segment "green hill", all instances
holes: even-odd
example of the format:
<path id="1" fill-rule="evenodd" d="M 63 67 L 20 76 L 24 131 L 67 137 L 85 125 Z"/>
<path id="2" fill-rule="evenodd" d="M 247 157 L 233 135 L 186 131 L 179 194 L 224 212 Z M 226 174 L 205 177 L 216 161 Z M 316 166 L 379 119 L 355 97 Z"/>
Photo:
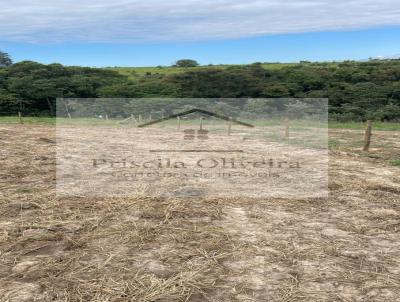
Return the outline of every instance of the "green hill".
<path id="1" fill-rule="evenodd" d="M 243 65 L 237 65 L 221 64 L 219 65 L 206 65 L 195 67 L 184 68 L 184 67 L 165 66 L 149 67 L 108 67 L 107 69 L 113 70 L 118 72 L 123 75 L 130 77 L 134 77 L 139 76 L 161 74 L 166 75 L 186 72 L 189 71 L 196 71 L 208 69 L 225 69 L 229 67 L 240 66 L 245 66 Z M 297 65 L 301 63 L 262 63 L 262 67 L 267 70 L 274 70 Z"/>
<path id="2" fill-rule="evenodd" d="M 246 65 L 213 65 L 194 67 L 122 67 L 97 68 L 64 66 L 60 64 L 43 65 L 39 63 L 27 61 L 16 63 L 0 69 L 0 115 L 16 115 L 19 111 L 25 115 L 55 115 L 56 97 L 84 98 L 209 98 L 329 98 L 329 116 L 332 121 L 363 121 L 370 119 L 381 121 L 399 121 L 400 113 L 400 60 L 369 60 L 371 61 L 319 62 L 279 63 L 257 63 Z M 283 104 L 276 102 L 265 107 L 268 112 L 279 109 Z M 147 110 L 148 103 L 142 101 L 134 111 Z M 258 111 L 258 105 L 254 103 L 254 110 Z M 166 104 L 160 104 L 164 108 Z"/>

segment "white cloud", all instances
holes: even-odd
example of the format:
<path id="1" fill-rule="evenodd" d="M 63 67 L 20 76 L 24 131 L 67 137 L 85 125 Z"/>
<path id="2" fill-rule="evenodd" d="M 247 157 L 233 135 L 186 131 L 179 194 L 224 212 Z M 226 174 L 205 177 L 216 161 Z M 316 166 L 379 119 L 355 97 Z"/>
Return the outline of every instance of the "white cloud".
<path id="1" fill-rule="evenodd" d="M 330 30 L 358 29 L 386 25 L 400 25 L 400 0 L 297 0 L 245 0 L 141 0 L 31 0 L 0 0 L 0 41 L 47 42 L 77 41 L 100 42 L 135 42 L 150 41 L 155 42 L 249 37 L 260 35 Z"/>

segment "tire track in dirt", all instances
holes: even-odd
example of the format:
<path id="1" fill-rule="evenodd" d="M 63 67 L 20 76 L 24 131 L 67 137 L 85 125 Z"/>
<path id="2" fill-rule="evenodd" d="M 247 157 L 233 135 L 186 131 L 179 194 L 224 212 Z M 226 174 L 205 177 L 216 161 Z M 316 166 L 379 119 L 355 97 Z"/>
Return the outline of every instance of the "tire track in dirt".
<path id="1" fill-rule="evenodd" d="M 238 295 L 237 298 L 240 301 L 262 301 L 266 295 L 265 288 L 265 257 L 256 251 L 256 243 L 261 240 L 262 233 L 257 225 L 252 222 L 245 208 L 236 206 L 229 206 L 224 208 L 224 219 L 221 223 L 226 232 L 236 239 L 239 242 L 245 245 L 248 252 L 250 252 L 251 257 L 248 257 L 248 254 L 236 255 L 233 260 L 226 264 L 234 273 L 235 277 L 231 277 L 230 280 L 234 283 L 246 284 L 246 289 L 243 293 Z"/>

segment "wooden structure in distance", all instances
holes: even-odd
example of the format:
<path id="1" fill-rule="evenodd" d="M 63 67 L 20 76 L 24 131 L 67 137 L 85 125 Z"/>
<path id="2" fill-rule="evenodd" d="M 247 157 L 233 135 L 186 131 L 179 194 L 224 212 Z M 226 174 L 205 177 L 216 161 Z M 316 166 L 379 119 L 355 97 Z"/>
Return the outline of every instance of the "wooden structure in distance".
<path id="1" fill-rule="evenodd" d="M 248 123 L 236 120 L 236 119 L 215 113 L 202 109 L 201 109 L 196 108 L 192 109 L 175 114 L 170 115 L 153 121 L 151 121 L 138 125 L 139 128 L 147 127 L 148 126 L 168 120 L 194 113 L 199 113 L 205 115 L 214 117 L 240 125 L 247 127 L 253 128 L 255 126 Z"/>

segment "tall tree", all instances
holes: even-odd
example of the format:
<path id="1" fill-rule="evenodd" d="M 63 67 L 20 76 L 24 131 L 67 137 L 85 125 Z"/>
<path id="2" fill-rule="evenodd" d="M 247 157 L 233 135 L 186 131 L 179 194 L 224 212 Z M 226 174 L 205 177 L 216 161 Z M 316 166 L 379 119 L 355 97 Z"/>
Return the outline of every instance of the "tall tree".
<path id="1" fill-rule="evenodd" d="M 194 67 L 199 66 L 199 64 L 196 60 L 188 59 L 180 59 L 182 60 L 178 60 L 175 64 L 175 66 L 180 67 Z"/>
<path id="2" fill-rule="evenodd" d="M 0 51 L 0 67 L 6 67 L 12 64 L 12 60 L 9 55 L 10 54 Z"/>

